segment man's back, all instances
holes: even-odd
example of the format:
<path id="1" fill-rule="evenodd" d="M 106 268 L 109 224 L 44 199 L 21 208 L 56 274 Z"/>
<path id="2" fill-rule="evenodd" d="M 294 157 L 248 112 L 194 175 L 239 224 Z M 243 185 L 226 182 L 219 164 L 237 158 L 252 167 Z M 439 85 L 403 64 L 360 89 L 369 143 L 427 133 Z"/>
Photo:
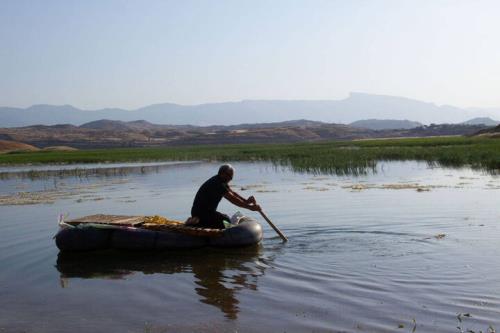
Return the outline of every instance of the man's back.
<path id="1" fill-rule="evenodd" d="M 229 189 L 228 185 L 222 180 L 220 176 L 216 175 L 209 179 L 201 186 L 196 194 L 193 204 L 191 212 L 192 216 L 196 216 L 200 217 L 209 213 L 215 212 L 219 203 L 224 195 Z"/>

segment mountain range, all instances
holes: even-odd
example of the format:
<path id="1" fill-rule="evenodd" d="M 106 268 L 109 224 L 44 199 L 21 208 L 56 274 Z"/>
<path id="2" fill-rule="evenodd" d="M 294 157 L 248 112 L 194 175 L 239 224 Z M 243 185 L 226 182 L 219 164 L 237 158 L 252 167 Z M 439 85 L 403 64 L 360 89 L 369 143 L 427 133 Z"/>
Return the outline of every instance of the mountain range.
<path id="1" fill-rule="evenodd" d="M 233 125 L 245 123 L 265 123 L 289 121 L 296 119 L 305 119 L 322 122 L 347 124 L 363 119 L 410 119 L 421 124 L 442 123 L 461 123 L 471 118 L 486 117 L 500 119 L 500 109 L 462 108 L 446 105 L 438 105 L 407 98 L 363 93 L 351 93 L 347 98 L 339 100 L 245 100 L 237 102 L 230 102 L 193 105 L 181 105 L 169 103 L 151 105 L 133 110 L 127 110 L 115 108 L 109 108 L 97 110 L 82 110 L 69 105 L 56 106 L 52 105 L 36 105 L 26 108 L 0 107 L 0 127 L 15 127 L 35 125 L 49 125 L 62 124 L 81 125 L 88 122 L 104 119 L 124 121 L 134 121 L 139 119 L 158 124 L 207 126 L 212 125 Z"/>

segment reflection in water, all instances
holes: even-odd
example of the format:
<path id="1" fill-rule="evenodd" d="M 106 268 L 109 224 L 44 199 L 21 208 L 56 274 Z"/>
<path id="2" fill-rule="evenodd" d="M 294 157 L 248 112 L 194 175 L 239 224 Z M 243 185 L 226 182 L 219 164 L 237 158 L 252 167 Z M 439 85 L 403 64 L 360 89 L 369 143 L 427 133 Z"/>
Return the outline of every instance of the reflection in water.
<path id="1" fill-rule="evenodd" d="M 195 290 L 199 297 L 198 301 L 218 307 L 228 319 L 236 319 L 239 311 L 237 293 L 241 289 L 257 290 L 257 278 L 263 275 L 269 260 L 262 257 L 261 245 L 237 249 L 200 249 L 185 251 L 170 251 L 166 253 L 136 252 L 120 252 L 116 251 L 87 253 L 59 253 L 56 267 L 60 273 L 61 283 L 62 288 L 68 287 L 70 278 L 86 278 L 121 279 L 136 272 L 141 272 L 145 274 L 160 274 L 193 273 L 196 285 Z"/>
<path id="2" fill-rule="evenodd" d="M 34 180 L 38 179 L 63 178 L 71 177 L 82 178 L 86 178 L 91 176 L 104 177 L 127 176 L 133 174 L 143 174 L 158 173 L 166 169 L 178 168 L 181 165 L 196 164 L 200 162 L 174 162 L 135 164 L 125 164 L 113 166 L 106 166 L 105 164 L 101 164 L 95 167 L 89 167 L 81 164 L 80 167 L 49 169 L 33 169 L 17 171 L 13 170 L 9 171 L 0 171 L 0 180 L 17 179 L 27 179 Z"/>

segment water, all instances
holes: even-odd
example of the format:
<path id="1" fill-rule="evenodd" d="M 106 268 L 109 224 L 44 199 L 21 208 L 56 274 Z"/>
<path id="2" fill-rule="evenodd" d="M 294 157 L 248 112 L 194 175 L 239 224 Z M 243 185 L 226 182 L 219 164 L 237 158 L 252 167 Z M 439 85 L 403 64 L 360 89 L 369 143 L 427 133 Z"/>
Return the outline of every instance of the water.
<path id="1" fill-rule="evenodd" d="M 381 163 L 376 174 L 357 177 L 301 174 L 267 164 L 235 163 L 234 189 L 244 196 L 254 195 L 272 220 L 291 240 L 285 244 L 255 212 L 244 212 L 264 223 L 264 240 L 260 246 L 240 249 L 181 251 L 161 253 L 107 253 L 70 255 L 59 254 L 52 237 L 57 231 L 57 215 L 69 212 L 69 218 L 98 213 L 141 215 L 157 214 L 181 220 L 186 218 L 198 186 L 216 172 L 217 164 L 205 163 L 181 164 L 124 173 L 107 173 L 76 177 L 63 173 L 34 179 L 10 176 L 0 182 L 0 332 L 286 332 L 433 332 L 486 331 L 500 327 L 500 215 L 499 202 L 500 178 L 472 170 L 431 168 L 422 163 Z M 231 214 L 236 208 L 223 200 L 218 210 Z M 11 198 L 15 192 L 35 192 L 28 206 L 24 195 Z"/>

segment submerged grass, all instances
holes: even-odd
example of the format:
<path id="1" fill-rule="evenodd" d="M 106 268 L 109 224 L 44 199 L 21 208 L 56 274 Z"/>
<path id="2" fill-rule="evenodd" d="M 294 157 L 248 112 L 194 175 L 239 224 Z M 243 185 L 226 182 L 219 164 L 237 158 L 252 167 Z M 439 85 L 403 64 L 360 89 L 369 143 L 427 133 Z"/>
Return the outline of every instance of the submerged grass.
<path id="1" fill-rule="evenodd" d="M 188 160 L 247 161 L 267 161 L 279 166 L 288 166 L 295 170 L 316 173 L 349 174 L 363 174 L 375 169 L 378 161 L 398 161 L 415 160 L 448 167 L 469 167 L 486 170 L 495 173 L 500 173 L 500 139 L 469 137 L 436 137 L 432 138 L 414 138 L 347 141 L 335 141 L 315 143 L 221 145 L 178 147 L 110 149 L 71 151 L 46 151 L 0 155 L 0 165 L 45 164 L 62 164 L 112 162 L 176 161 Z"/>

